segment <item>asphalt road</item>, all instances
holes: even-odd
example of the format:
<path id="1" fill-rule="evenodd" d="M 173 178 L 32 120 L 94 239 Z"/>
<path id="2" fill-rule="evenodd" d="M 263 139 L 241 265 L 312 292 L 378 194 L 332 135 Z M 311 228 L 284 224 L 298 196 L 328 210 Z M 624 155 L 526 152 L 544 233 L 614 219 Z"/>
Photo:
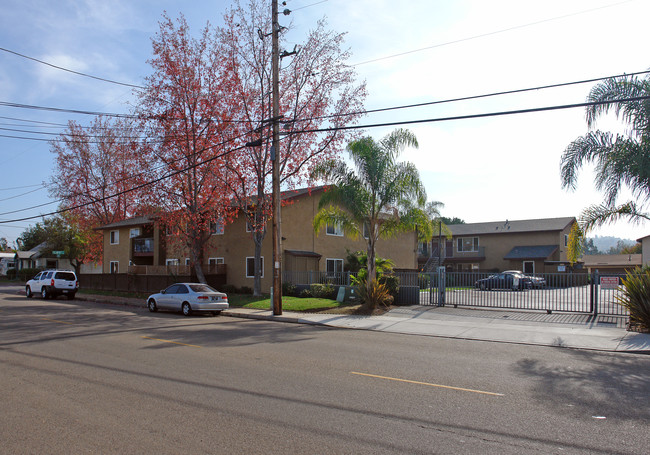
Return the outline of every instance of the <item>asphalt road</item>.
<path id="1" fill-rule="evenodd" d="M 149 314 L 145 309 L 75 301 L 28 299 L 2 287 L 0 297 L 0 454 L 118 453 L 122 454 L 235 453 L 494 453 L 505 454 L 538 453 L 642 454 L 650 445 L 650 356 L 646 356 L 446 339 L 222 317 L 197 316 L 188 318 L 172 313 Z"/>

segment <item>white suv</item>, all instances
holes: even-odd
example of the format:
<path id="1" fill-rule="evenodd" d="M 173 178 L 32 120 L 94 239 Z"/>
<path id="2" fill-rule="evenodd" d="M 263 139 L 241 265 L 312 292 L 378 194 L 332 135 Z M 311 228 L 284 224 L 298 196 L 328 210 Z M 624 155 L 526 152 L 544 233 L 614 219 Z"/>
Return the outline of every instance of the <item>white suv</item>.
<path id="1" fill-rule="evenodd" d="M 40 294 L 43 299 L 54 298 L 60 295 L 65 295 L 70 300 L 74 299 L 75 295 L 79 288 L 79 283 L 75 272 L 67 270 L 46 270 L 39 273 L 26 283 L 25 289 L 27 298 L 31 298 L 35 294 Z"/>

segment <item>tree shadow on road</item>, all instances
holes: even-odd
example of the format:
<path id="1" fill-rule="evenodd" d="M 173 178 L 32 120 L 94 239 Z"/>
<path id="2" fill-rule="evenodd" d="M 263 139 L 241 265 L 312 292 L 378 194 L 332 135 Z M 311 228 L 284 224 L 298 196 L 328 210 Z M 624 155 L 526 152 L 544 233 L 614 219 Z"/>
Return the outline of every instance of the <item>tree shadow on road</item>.
<path id="1" fill-rule="evenodd" d="M 642 355 L 616 354 L 579 350 L 565 350 L 569 359 L 559 364 L 537 359 L 522 359 L 514 367 L 515 371 L 530 378 L 534 381 L 533 391 L 539 402 L 555 407 L 571 410 L 582 415 L 599 416 L 624 420 L 650 419 L 650 358 Z"/>

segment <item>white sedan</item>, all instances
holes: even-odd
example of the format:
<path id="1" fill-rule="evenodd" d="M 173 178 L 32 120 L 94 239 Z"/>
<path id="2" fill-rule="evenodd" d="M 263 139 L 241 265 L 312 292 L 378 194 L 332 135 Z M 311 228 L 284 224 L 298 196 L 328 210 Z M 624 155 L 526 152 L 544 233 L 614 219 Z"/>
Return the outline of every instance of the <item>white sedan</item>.
<path id="1" fill-rule="evenodd" d="M 194 312 L 206 312 L 217 315 L 223 310 L 227 310 L 229 307 L 227 295 L 216 290 L 208 285 L 200 283 L 176 283 L 156 294 L 150 295 L 147 300 L 147 304 L 149 311 L 154 312 L 160 310 L 166 310 L 181 311 L 185 316 L 189 316 Z"/>

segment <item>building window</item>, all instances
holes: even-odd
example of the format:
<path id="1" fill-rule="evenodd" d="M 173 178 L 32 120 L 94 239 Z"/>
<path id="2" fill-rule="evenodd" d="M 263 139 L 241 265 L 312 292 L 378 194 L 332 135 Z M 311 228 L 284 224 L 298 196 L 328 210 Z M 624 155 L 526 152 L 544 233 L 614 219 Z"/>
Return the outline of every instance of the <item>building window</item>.
<path id="1" fill-rule="evenodd" d="M 340 224 L 338 223 L 330 224 L 328 223 L 326 227 L 326 234 L 328 235 L 339 236 L 343 236 L 343 230 Z"/>
<path id="2" fill-rule="evenodd" d="M 219 221 L 215 221 L 217 222 L 210 222 L 210 234 L 213 235 L 223 235 L 224 233 L 224 226 L 223 222 Z"/>
<path id="3" fill-rule="evenodd" d="M 368 223 L 364 222 L 363 225 L 363 238 L 365 239 L 369 239 L 370 235 L 370 229 Z"/>
<path id="4" fill-rule="evenodd" d="M 179 259 L 166 259 L 166 265 L 169 266 L 175 266 L 179 265 Z"/>
<path id="5" fill-rule="evenodd" d="M 111 245 L 115 245 L 119 244 L 119 231 L 115 230 L 117 231 L 110 231 L 110 243 Z"/>
<path id="6" fill-rule="evenodd" d="M 457 252 L 479 252 L 479 237 L 468 237 L 466 238 L 457 238 Z"/>
<path id="7" fill-rule="evenodd" d="M 190 258 L 185 258 L 185 265 L 188 266 L 190 265 Z"/>
<path id="8" fill-rule="evenodd" d="M 338 275 L 343 272 L 343 259 L 326 259 L 327 276 L 329 277 Z"/>
<path id="9" fill-rule="evenodd" d="M 115 274 L 119 273 L 119 261 L 110 261 L 110 272 L 111 274 Z"/>
<path id="10" fill-rule="evenodd" d="M 564 236 L 564 246 L 567 247 L 569 242 L 569 236 L 570 235 L 566 234 Z"/>
<path id="11" fill-rule="evenodd" d="M 221 264 L 225 264 L 225 261 L 223 257 L 214 257 L 208 259 L 208 265 L 214 265 Z"/>
<path id="12" fill-rule="evenodd" d="M 253 257 L 247 257 L 246 260 L 246 277 L 249 278 L 254 278 L 255 274 L 255 258 Z M 264 257 L 260 257 L 261 272 L 261 276 L 263 279 L 264 275 Z"/>
<path id="13" fill-rule="evenodd" d="M 134 228 L 130 229 L 130 238 L 132 238 L 137 237 L 141 235 L 141 229 L 139 228 Z"/>

